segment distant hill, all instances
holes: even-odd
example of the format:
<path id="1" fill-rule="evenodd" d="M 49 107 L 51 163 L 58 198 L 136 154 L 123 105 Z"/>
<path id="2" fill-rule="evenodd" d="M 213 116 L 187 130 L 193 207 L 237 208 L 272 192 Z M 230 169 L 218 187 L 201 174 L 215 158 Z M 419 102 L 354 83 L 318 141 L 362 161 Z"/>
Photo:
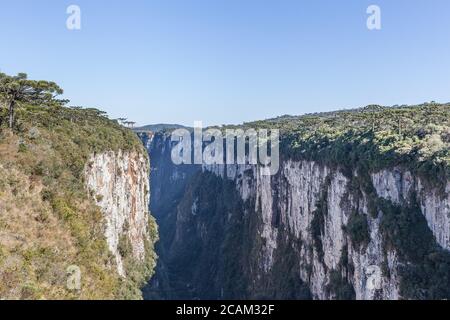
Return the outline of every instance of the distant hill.
<path id="1" fill-rule="evenodd" d="M 141 126 L 143 127 L 139 127 L 132 129 L 135 131 L 149 131 L 158 132 L 162 131 L 178 129 L 183 128 L 188 128 L 184 126 L 176 124 L 150 124 L 152 125 Z"/>

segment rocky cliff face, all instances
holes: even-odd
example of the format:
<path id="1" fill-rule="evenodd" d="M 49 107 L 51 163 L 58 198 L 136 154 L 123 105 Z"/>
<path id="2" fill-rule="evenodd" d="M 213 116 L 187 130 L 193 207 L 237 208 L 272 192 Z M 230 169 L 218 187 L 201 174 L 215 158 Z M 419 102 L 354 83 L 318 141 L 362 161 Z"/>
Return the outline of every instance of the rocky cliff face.
<path id="1" fill-rule="evenodd" d="M 145 246 L 153 245 L 155 239 L 152 239 L 149 220 L 149 170 L 148 159 L 144 155 L 134 152 L 110 152 L 92 155 L 86 167 L 85 174 L 87 187 L 104 214 L 106 224 L 105 235 L 109 249 L 114 256 L 119 274 L 123 276 L 127 276 L 124 264 L 124 251 L 129 243 L 130 255 L 137 260 L 143 262 L 149 253 Z"/>
<path id="2" fill-rule="evenodd" d="M 426 218 L 429 227 L 433 233 L 438 243 L 445 249 L 450 250 L 450 181 L 446 184 L 444 192 L 428 187 L 421 178 L 414 177 L 409 171 L 405 171 L 400 168 L 394 168 L 390 170 L 383 170 L 372 175 L 373 184 L 379 196 L 385 199 L 390 200 L 397 204 L 408 204 L 410 192 L 414 192 L 417 195 L 421 211 Z"/>
<path id="3" fill-rule="evenodd" d="M 154 163 L 155 176 L 151 176 L 156 189 L 154 209 L 161 226 L 162 243 L 160 249 L 162 263 L 150 288 L 164 298 L 251 298 L 380 299 L 421 298 L 448 298 L 446 279 L 450 269 L 449 249 L 450 184 L 443 190 L 431 187 L 423 179 L 400 167 L 391 168 L 371 173 L 332 167 L 313 161 L 295 161 L 284 156 L 279 173 L 274 176 L 264 176 L 259 166 L 174 166 L 170 162 L 168 137 L 159 136 L 154 139 L 150 151 L 151 156 L 166 160 Z M 169 191 L 175 186 L 179 187 L 173 195 Z"/>

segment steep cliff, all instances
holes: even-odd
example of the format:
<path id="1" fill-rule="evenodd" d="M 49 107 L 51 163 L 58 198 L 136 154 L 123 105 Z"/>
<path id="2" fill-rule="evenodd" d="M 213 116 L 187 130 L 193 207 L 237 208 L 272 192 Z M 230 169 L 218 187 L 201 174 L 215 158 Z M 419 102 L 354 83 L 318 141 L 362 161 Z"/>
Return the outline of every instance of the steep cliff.
<path id="1" fill-rule="evenodd" d="M 154 220 L 149 214 L 149 163 L 147 153 L 133 132 L 106 118 L 100 111 L 93 109 L 29 106 L 23 106 L 18 112 L 16 125 L 13 131 L 0 126 L 0 298 L 7 299 L 137 299 L 142 298 L 141 288 L 153 273 L 156 257 L 153 246 L 157 239 L 157 229 Z"/>
<path id="2" fill-rule="evenodd" d="M 244 165 L 176 166 L 170 162 L 170 136 L 158 133 L 152 140 L 149 150 L 152 158 L 163 159 L 152 163 L 152 208 L 161 227 L 161 243 L 158 248 L 162 263 L 146 291 L 147 297 L 199 299 L 239 298 L 336 299 L 439 299 L 450 297 L 450 224 L 450 187 L 445 161 L 448 150 L 447 127 L 424 130 L 411 124 L 408 133 L 406 125 L 401 134 L 394 123 L 390 133 L 386 123 L 380 124 L 379 134 L 374 128 L 372 111 L 326 115 L 298 121 L 313 122 L 294 139 L 291 128 L 283 134 L 280 172 L 273 176 L 264 175 L 261 166 Z M 421 121 L 420 108 L 400 109 L 403 118 L 416 117 Z M 349 118 L 360 123 L 359 132 L 340 129 Z M 283 119 L 273 121 L 269 126 L 297 127 Z M 425 109 L 428 118 L 431 111 L 447 116 L 448 105 L 441 109 Z M 397 109 L 380 110 L 382 116 L 396 114 Z M 337 123 L 323 129 L 318 126 L 331 121 Z M 367 117 L 370 122 L 363 126 L 362 117 Z"/>
<path id="3" fill-rule="evenodd" d="M 135 152 L 108 152 L 94 155 L 89 159 L 86 170 L 86 185 L 104 214 L 106 225 L 105 234 L 109 249 L 114 255 L 118 273 L 124 277 L 128 276 L 124 265 L 124 259 L 128 253 L 131 258 L 141 263 L 150 258 L 152 263 L 148 267 L 153 270 L 155 259 L 153 249 L 154 235 L 151 235 L 154 222 L 149 214 L 149 170 L 148 159 L 144 154 Z M 127 267 L 137 268 L 133 264 Z"/>
<path id="4" fill-rule="evenodd" d="M 449 254 L 434 244 L 435 240 L 443 248 L 449 250 L 449 192 L 442 196 L 438 190 L 425 188 L 420 179 L 399 168 L 374 173 L 370 177 L 376 193 L 370 194 L 370 187 L 361 187 L 357 171 L 348 177 L 340 170 L 331 168 L 312 161 L 283 161 L 281 173 L 275 177 L 264 176 L 259 168 L 223 167 L 210 167 L 204 168 L 223 178 L 233 181 L 243 201 L 250 201 L 251 205 L 244 211 L 244 215 L 258 215 L 258 234 L 263 242 L 253 250 L 259 252 L 257 268 L 249 278 L 261 279 L 271 271 L 286 267 L 286 252 L 293 254 L 295 263 L 287 268 L 296 273 L 299 280 L 307 284 L 313 297 L 318 299 L 341 298 L 374 299 L 425 298 L 446 298 L 448 293 L 445 282 L 450 271 Z M 429 263 L 428 259 L 433 259 L 429 273 L 423 274 L 415 269 Z M 397 229 L 395 223 L 408 225 L 405 230 Z M 261 288 L 271 286 L 264 279 Z M 418 287 L 408 288 L 415 285 L 411 281 L 419 281 Z M 260 288 L 253 288 L 250 292 L 261 292 Z M 438 275 L 431 273 L 440 272 L 441 267 L 446 269 Z M 401 216 L 403 209 L 408 217 Z"/>

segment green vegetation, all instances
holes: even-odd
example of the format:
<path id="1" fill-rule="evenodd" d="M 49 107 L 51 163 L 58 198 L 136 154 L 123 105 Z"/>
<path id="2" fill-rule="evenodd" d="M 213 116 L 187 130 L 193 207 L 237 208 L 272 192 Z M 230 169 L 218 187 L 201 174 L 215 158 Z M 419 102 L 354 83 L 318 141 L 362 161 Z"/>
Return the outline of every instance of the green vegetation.
<path id="1" fill-rule="evenodd" d="M 313 244 L 315 248 L 318 255 L 319 260 L 325 265 L 323 262 L 324 256 L 322 240 L 322 237 L 324 233 L 325 222 L 325 218 L 328 214 L 328 189 L 331 182 L 331 178 L 327 177 L 322 188 L 321 194 L 319 199 L 316 204 L 316 208 L 313 214 L 313 218 L 311 222 L 311 231 L 313 240 Z"/>
<path id="2" fill-rule="evenodd" d="M 269 283 L 268 289 L 270 289 L 268 296 L 266 298 L 278 299 L 301 300 L 311 300 L 311 293 L 307 284 L 303 282 L 300 276 L 301 254 L 302 243 L 300 239 L 295 239 L 291 236 L 287 240 L 285 235 L 279 232 L 278 236 L 277 247 L 274 254 L 274 261 L 272 269 L 270 270 Z"/>
<path id="3" fill-rule="evenodd" d="M 327 290 L 329 295 L 330 293 L 333 299 L 341 300 L 354 300 L 356 295 L 353 286 L 342 276 L 340 272 L 333 270 L 330 273 L 330 280 L 327 286 Z"/>
<path id="4" fill-rule="evenodd" d="M 150 240 L 145 240 L 144 244 L 145 248 L 145 257 L 144 261 L 139 261 L 133 258 L 131 248 L 131 244 L 128 237 L 121 237 L 119 240 L 119 251 L 124 260 L 124 266 L 127 273 L 126 277 L 121 279 L 121 284 L 118 293 L 118 297 L 121 299 L 130 300 L 130 299 L 134 300 L 142 298 L 141 288 L 148 282 L 153 275 L 155 270 L 157 257 L 154 249 L 154 245 L 158 240 L 158 233 L 156 223 L 153 217 L 150 215 L 148 229 L 150 236 Z"/>
<path id="5" fill-rule="evenodd" d="M 404 106 L 384 107 L 374 105 L 359 109 L 306 115 L 302 116 L 285 116 L 268 120 L 246 123 L 242 128 L 272 128 L 279 129 L 281 134 L 281 153 L 283 157 L 298 159 L 314 160 L 329 165 L 356 169 L 360 172 L 370 172 L 399 165 L 404 167 L 428 181 L 431 185 L 443 187 L 450 176 L 450 104 L 438 104 L 433 102 L 414 106 Z M 223 128 L 235 128 L 233 125 Z"/>
<path id="6" fill-rule="evenodd" d="M 405 298 L 416 299 L 448 299 L 450 296 L 450 253 L 439 247 L 413 195 L 410 207 L 396 205 L 389 201 L 380 199 L 379 204 L 380 208 L 383 212 L 383 216 L 381 222 L 381 229 L 385 250 L 395 249 L 403 263 L 400 272 L 401 281 L 400 286 L 401 295 Z"/>
<path id="7" fill-rule="evenodd" d="M 329 281 L 326 287 L 326 291 L 329 296 L 334 299 L 341 300 L 352 300 L 356 299 L 356 294 L 353 287 L 349 281 L 349 275 L 353 274 L 354 268 L 352 264 L 348 259 L 348 247 L 344 246 L 341 253 L 341 257 L 338 265 L 336 270 L 331 270 L 329 274 Z"/>
<path id="8" fill-rule="evenodd" d="M 0 100 L 7 106 L 9 114 L 9 123 L 8 121 L 9 128 L 12 128 L 14 124 L 14 116 L 16 107 L 23 104 L 46 105 L 60 105 L 64 102 L 55 99 L 57 95 L 61 95 L 63 91 L 55 82 L 29 80 L 26 73 L 20 73 L 16 76 L 9 76 L 3 73 L 0 73 Z"/>
<path id="9" fill-rule="evenodd" d="M 115 262 L 108 249 L 104 234 L 103 214 L 85 188 L 84 171 L 92 154 L 101 152 L 121 150 L 146 154 L 139 140 L 134 133 L 110 119 L 102 112 L 96 109 L 69 108 L 62 106 L 62 102 L 54 99 L 52 93 L 59 93 L 60 89 L 53 83 L 40 81 L 29 83 L 24 75 L 19 75 L 16 80 L 29 86 L 18 100 L 14 110 L 14 120 L 10 129 L 11 112 L 5 103 L 9 100 L 2 88 L 0 93 L 3 104 L 0 112 L 0 297 L 15 299 L 97 299 L 136 298 L 140 296 L 139 288 L 152 272 L 155 262 L 152 243 L 147 244 L 148 260 L 138 266 L 125 250 L 121 250 L 126 259 L 126 268 L 131 276 L 123 280 L 115 270 Z M 81 268 L 82 290 L 72 291 L 66 288 L 66 270 L 71 264 Z M 150 227 L 155 234 L 155 223 L 152 219 Z"/>
<path id="10" fill-rule="evenodd" d="M 359 214 L 356 212 L 354 212 L 350 215 L 347 226 L 346 225 L 345 230 L 350 237 L 352 244 L 358 249 L 365 248 L 370 241 L 369 229 L 367 217 L 365 214 Z"/>

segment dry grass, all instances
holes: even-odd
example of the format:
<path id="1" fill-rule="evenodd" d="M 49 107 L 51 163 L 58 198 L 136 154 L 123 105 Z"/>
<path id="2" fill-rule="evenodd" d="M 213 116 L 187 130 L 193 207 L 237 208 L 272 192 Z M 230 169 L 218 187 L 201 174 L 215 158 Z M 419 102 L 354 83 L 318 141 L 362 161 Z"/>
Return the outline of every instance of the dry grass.
<path id="1" fill-rule="evenodd" d="M 128 291 L 139 292 L 139 284 L 124 280 L 119 277 L 104 237 L 104 224 L 102 212 L 89 197 L 80 174 L 90 153 L 109 149 L 127 148 L 139 146 L 139 141 L 132 133 L 126 132 L 110 121 L 90 113 L 82 117 L 82 111 L 71 111 L 67 109 L 52 110 L 44 108 L 30 107 L 21 111 L 17 128 L 12 132 L 8 129 L 0 127 L 0 299 L 113 299 L 130 297 Z M 67 288 L 67 267 L 75 265 L 81 269 L 81 290 L 73 291 Z M 78 122 L 72 119 L 66 120 L 68 116 L 73 117 L 76 112 Z"/>

